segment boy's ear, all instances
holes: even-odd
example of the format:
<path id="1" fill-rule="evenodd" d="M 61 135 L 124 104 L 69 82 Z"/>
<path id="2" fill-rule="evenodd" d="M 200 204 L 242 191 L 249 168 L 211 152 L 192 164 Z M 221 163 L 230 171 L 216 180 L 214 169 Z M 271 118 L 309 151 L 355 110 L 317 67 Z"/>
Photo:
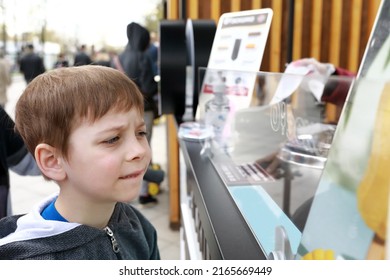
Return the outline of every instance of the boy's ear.
<path id="1" fill-rule="evenodd" d="M 61 181 L 66 178 L 66 174 L 62 164 L 62 157 L 60 157 L 55 148 L 47 144 L 42 143 L 37 145 L 35 149 L 35 158 L 38 165 L 42 173 L 47 177 L 55 181 Z"/>

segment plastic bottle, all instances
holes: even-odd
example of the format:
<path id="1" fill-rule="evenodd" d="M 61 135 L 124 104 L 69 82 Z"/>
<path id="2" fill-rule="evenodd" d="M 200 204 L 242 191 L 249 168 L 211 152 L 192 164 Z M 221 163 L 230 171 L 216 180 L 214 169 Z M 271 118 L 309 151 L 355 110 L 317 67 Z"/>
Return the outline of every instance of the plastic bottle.
<path id="1" fill-rule="evenodd" d="M 214 85 L 214 97 L 205 104 L 205 121 L 206 125 L 211 126 L 214 132 L 214 138 L 219 144 L 223 139 L 223 133 L 229 113 L 230 109 L 229 100 L 225 93 L 225 88 L 226 90 L 225 84 L 222 79 L 218 83 Z"/>

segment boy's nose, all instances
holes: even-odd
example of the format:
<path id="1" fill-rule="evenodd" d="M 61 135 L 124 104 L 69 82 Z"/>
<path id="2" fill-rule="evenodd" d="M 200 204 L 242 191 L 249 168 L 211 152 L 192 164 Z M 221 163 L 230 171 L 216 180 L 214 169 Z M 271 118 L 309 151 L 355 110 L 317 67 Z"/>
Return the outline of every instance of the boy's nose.
<path id="1" fill-rule="evenodd" d="M 127 155 L 126 158 L 128 160 L 134 160 L 132 159 L 140 158 L 151 157 L 151 152 L 149 144 L 146 139 L 140 141 L 136 139 L 129 141 L 128 140 L 128 144 L 126 146 Z"/>

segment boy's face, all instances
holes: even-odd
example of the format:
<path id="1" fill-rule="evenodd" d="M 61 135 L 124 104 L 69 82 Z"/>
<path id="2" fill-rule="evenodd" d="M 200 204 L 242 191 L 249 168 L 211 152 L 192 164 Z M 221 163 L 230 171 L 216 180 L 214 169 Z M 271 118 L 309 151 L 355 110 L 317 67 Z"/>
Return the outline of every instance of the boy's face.
<path id="1" fill-rule="evenodd" d="M 70 196 L 81 198 L 91 203 L 99 203 L 103 202 L 107 203 L 120 201 L 127 202 L 138 196 L 143 177 L 151 159 L 151 151 L 146 136 L 146 128 L 144 124 L 142 116 L 135 110 L 133 109 L 128 112 L 120 113 L 110 111 L 100 119 L 92 123 L 86 121 L 82 121 L 80 126 L 73 130 L 69 138 L 69 146 L 68 161 L 64 163 L 64 167 L 67 177 L 66 190 Z"/>

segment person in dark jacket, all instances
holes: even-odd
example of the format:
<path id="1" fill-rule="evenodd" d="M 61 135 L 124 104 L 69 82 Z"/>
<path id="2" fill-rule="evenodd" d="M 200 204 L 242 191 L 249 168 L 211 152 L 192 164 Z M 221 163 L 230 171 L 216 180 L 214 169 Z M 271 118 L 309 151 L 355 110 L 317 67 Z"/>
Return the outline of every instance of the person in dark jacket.
<path id="1" fill-rule="evenodd" d="M 157 83 L 154 79 L 153 63 L 150 57 L 147 53 L 147 50 L 150 44 L 150 34 L 148 30 L 137 23 L 133 22 L 127 25 L 127 34 L 128 42 L 123 52 L 119 56 L 119 60 L 122 68 L 126 75 L 134 81 L 139 88 L 144 97 L 144 118 L 147 129 L 149 143 L 151 143 L 152 132 L 153 128 L 153 121 L 156 116 L 156 111 L 157 111 L 155 99 L 158 90 Z M 143 205 L 151 205 L 157 203 L 157 199 L 149 194 L 148 187 L 148 182 L 144 180 L 139 199 L 139 203 Z"/>
<path id="2" fill-rule="evenodd" d="M 43 60 L 39 55 L 34 52 L 34 47 L 31 43 L 27 47 L 26 52 L 22 57 L 20 61 L 20 70 L 23 74 L 26 82 L 27 84 L 31 82 L 34 78 L 43 73 L 46 71 Z"/>
<path id="3" fill-rule="evenodd" d="M 14 122 L 2 107 L 0 107 L 0 219 L 10 214 L 11 210 L 10 199 L 10 190 L 9 169 L 20 175 L 40 175 L 41 173 L 32 156 L 28 151 L 20 135 L 16 134 L 14 130 Z"/>
<path id="4" fill-rule="evenodd" d="M 155 32 L 151 32 L 150 35 L 150 43 L 148 48 L 147 49 L 147 53 L 150 57 L 152 62 L 152 67 L 154 75 L 155 76 L 159 75 L 159 67 L 158 63 L 159 57 L 158 58 L 159 47 L 159 43 L 157 39 L 157 36 Z"/>
<path id="5" fill-rule="evenodd" d="M 41 75 L 31 82 L 18 100 L 15 111 L 15 126 L 35 159 L 44 177 L 57 183 L 60 191 L 46 198 L 27 214 L 22 216 L 9 216 L 0 220 L 0 259 L 160 259 L 156 230 L 144 216 L 128 203 L 138 196 L 144 174 L 150 163 L 151 153 L 146 136 L 146 128 L 143 119 L 143 97 L 136 86 L 126 75 L 115 69 L 103 66 L 85 65 L 87 66 L 58 68 Z"/>
<path id="6" fill-rule="evenodd" d="M 76 54 L 74 60 L 74 66 L 88 65 L 92 63 L 92 59 L 90 57 L 86 52 L 86 45 L 81 45 L 80 49 L 79 50 Z"/>
<path id="7" fill-rule="evenodd" d="M 64 53 L 60 53 L 59 55 L 58 53 L 57 61 L 54 63 L 53 68 L 69 67 L 69 63 L 67 59 L 65 57 Z"/>

